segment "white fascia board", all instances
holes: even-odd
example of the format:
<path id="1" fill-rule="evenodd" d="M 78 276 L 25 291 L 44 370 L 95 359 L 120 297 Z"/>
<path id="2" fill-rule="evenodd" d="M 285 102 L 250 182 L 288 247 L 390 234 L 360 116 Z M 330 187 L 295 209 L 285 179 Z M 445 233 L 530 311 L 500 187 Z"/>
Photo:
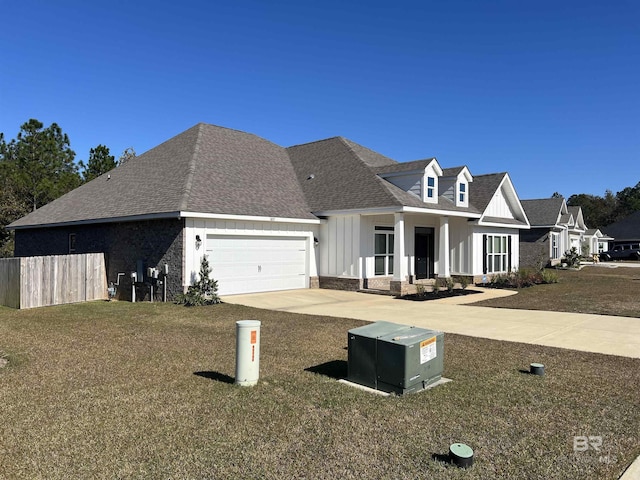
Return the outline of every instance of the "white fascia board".
<path id="1" fill-rule="evenodd" d="M 315 215 L 319 217 L 323 217 L 345 215 L 369 215 L 386 214 L 397 213 L 402 211 L 402 207 L 380 207 L 382 208 L 360 209 L 349 209 L 341 210 L 323 211 L 319 211 L 311 212 Z"/>
<path id="2" fill-rule="evenodd" d="M 518 225 L 509 223 L 489 222 L 485 222 L 481 220 L 477 222 L 472 223 L 479 226 L 492 227 L 508 228 L 515 229 L 531 229 L 530 225 Z"/>
<path id="3" fill-rule="evenodd" d="M 458 175 L 458 179 L 461 176 L 468 182 L 470 183 L 473 182 L 473 177 L 470 172 L 467 166 L 464 166 L 463 168 Z"/>
<path id="4" fill-rule="evenodd" d="M 366 215 L 388 214 L 397 213 L 418 213 L 442 216 L 472 218 L 480 218 L 481 214 L 459 211 L 441 210 L 437 209 L 417 207 L 401 206 L 396 207 L 388 207 L 365 209 L 337 210 L 331 211 L 321 211 L 313 212 L 314 215 L 324 217 L 338 215 L 357 215 L 355 214 Z"/>
<path id="5" fill-rule="evenodd" d="M 303 219 L 297 218 L 275 217 L 241 215 L 221 214 L 214 214 L 197 212 L 179 211 L 180 217 L 187 218 L 214 219 L 227 220 L 250 221 L 275 222 L 280 223 L 314 224 L 318 224 L 322 223 L 320 219 Z"/>
<path id="6" fill-rule="evenodd" d="M 513 198 L 510 200 L 515 201 L 515 206 L 519 211 L 520 216 L 524 219 L 529 228 L 533 228 L 530 223 L 523 206 L 522 205 L 519 197 L 511 179 L 508 172 L 507 172 L 500 183 L 497 190 L 502 189 L 505 185 L 510 191 Z"/>
<path id="7" fill-rule="evenodd" d="M 475 218 L 480 219 L 482 214 L 468 212 L 443 210 L 429 208 L 415 207 L 406 207 L 402 207 L 401 211 L 407 213 L 420 213 L 443 216 L 454 217 Z"/>
<path id="8" fill-rule="evenodd" d="M 25 229 L 58 227 L 94 224 L 115 223 L 165 219 L 177 219 L 181 218 L 180 212 L 176 211 L 174 212 L 168 212 L 117 217 L 113 217 L 81 220 L 53 223 L 18 226 L 8 226 L 5 228 L 18 230 Z"/>

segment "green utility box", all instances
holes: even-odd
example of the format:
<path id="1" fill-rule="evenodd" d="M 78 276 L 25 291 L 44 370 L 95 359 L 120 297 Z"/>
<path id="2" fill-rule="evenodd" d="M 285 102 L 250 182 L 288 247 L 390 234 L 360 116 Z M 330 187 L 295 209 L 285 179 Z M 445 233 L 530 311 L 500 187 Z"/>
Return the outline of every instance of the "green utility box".
<path id="1" fill-rule="evenodd" d="M 411 326 L 381 321 L 349 330 L 348 335 L 348 380 L 362 385 L 389 393 L 404 394 L 418 391 L 439 380 L 442 376 L 444 359 L 444 333 Z"/>

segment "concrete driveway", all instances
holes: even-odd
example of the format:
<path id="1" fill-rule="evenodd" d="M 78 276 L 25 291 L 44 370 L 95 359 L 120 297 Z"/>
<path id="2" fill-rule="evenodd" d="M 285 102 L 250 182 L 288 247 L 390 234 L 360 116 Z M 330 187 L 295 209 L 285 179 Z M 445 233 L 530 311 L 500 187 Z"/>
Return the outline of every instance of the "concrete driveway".
<path id="1" fill-rule="evenodd" d="M 417 302 L 401 300 L 388 296 L 320 289 L 309 289 L 242 295 L 226 296 L 222 298 L 223 302 L 279 311 L 360 319 L 370 321 L 383 320 L 464 335 L 550 346 L 600 353 L 640 358 L 640 319 L 635 318 L 556 312 L 504 309 L 469 306 L 464 302 L 474 302 L 496 296 L 508 295 L 513 293 L 497 290 L 485 290 L 480 294 L 433 301 Z"/>

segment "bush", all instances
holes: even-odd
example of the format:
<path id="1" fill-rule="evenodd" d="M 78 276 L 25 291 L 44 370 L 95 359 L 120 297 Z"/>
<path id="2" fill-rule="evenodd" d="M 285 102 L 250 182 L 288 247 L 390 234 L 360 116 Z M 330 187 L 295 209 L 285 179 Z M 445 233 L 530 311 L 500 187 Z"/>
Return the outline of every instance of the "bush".
<path id="1" fill-rule="evenodd" d="M 442 288 L 446 289 L 449 292 L 453 292 L 455 285 L 454 280 L 450 277 L 439 277 L 436 281 L 436 290 L 438 291 Z"/>
<path id="2" fill-rule="evenodd" d="M 455 282 L 460 284 L 461 289 L 464 290 L 466 289 L 470 282 L 469 277 L 465 276 L 460 276 L 456 277 L 453 278 Z"/>
<path id="3" fill-rule="evenodd" d="M 495 274 L 488 286 L 495 288 L 515 288 L 519 289 L 541 284 L 549 284 L 558 282 L 558 278 L 556 274 L 549 270 L 537 270 L 524 268 L 519 270 L 508 273 Z"/>
<path id="4" fill-rule="evenodd" d="M 550 270 L 543 270 L 541 273 L 542 279 L 542 283 L 547 284 L 551 284 L 558 283 L 558 277 L 556 273 Z"/>
<path id="5" fill-rule="evenodd" d="M 186 293 L 178 295 L 176 303 L 188 306 L 197 306 L 217 304 L 221 302 L 217 292 L 217 281 L 209 277 L 211 269 L 205 254 L 202 258 L 199 274 L 199 280 L 188 288 Z"/>
<path id="6" fill-rule="evenodd" d="M 576 248 L 577 247 L 572 247 L 570 250 L 566 251 L 562 260 L 562 263 L 566 263 L 568 267 L 572 268 L 576 268 L 579 266 L 581 257 Z"/>

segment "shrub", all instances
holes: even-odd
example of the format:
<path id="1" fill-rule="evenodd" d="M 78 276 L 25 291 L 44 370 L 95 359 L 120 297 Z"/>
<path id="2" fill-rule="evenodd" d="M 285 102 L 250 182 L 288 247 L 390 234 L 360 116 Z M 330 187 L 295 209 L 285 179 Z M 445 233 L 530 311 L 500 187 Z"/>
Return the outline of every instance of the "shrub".
<path id="1" fill-rule="evenodd" d="M 547 284 L 551 284 L 558 283 L 558 277 L 556 273 L 550 270 L 543 270 L 541 273 L 542 283 Z"/>
<path id="2" fill-rule="evenodd" d="M 454 281 L 451 277 L 441 277 L 436 280 L 436 286 L 438 291 L 442 288 L 446 289 L 449 292 L 453 292 L 455 284 Z"/>
<path id="3" fill-rule="evenodd" d="M 563 263 L 566 263 L 568 267 L 573 268 L 577 268 L 580 263 L 580 255 L 577 250 L 576 247 L 572 247 L 572 248 L 564 253 Z"/>
<path id="4" fill-rule="evenodd" d="M 423 297 L 425 294 L 425 285 L 423 284 L 417 284 L 415 285 L 416 289 L 416 294 L 421 297 Z"/>
<path id="5" fill-rule="evenodd" d="M 178 295 L 176 302 L 178 304 L 182 304 L 186 306 L 197 306 L 217 304 L 221 302 L 217 292 L 217 281 L 209 277 L 211 270 L 206 255 L 202 257 L 199 275 L 199 280 L 189 287 L 186 293 Z"/>
<path id="6" fill-rule="evenodd" d="M 461 289 L 464 290 L 466 289 L 470 282 L 469 277 L 465 276 L 460 276 L 456 277 L 453 278 L 455 282 L 460 284 Z"/>

